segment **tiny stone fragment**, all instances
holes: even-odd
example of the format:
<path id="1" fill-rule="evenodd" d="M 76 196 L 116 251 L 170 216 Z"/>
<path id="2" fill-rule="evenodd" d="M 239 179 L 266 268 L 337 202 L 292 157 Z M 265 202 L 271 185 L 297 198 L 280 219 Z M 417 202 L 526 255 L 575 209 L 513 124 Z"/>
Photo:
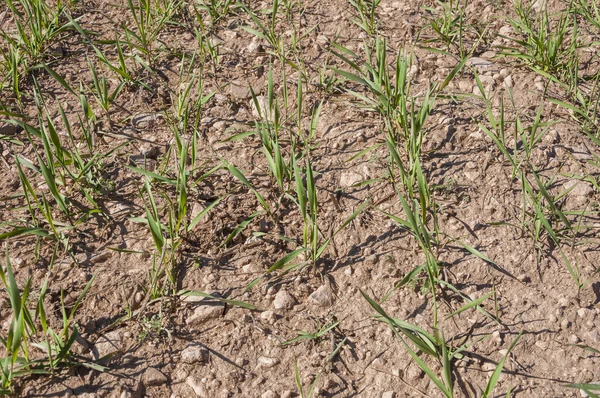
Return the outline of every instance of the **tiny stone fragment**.
<path id="1" fill-rule="evenodd" d="M 201 305 L 195 309 L 193 314 L 186 320 L 186 324 L 190 325 L 195 324 L 200 324 L 208 320 L 213 319 L 220 317 L 223 311 L 223 307 L 220 305 Z"/>
<path id="2" fill-rule="evenodd" d="M 164 118 L 163 114 L 157 113 L 153 113 L 149 114 L 141 114 L 137 115 L 132 118 L 132 125 L 137 129 L 150 129 L 156 126 L 160 119 Z"/>
<path id="3" fill-rule="evenodd" d="M 479 70 L 484 70 L 494 65 L 494 63 L 488 60 L 481 58 L 475 57 L 473 57 L 468 60 L 466 64 L 474 67 Z"/>
<path id="4" fill-rule="evenodd" d="M 291 309 L 296 303 L 295 299 L 291 295 L 286 289 L 281 289 L 275 296 L 273 304 L 275 309 Z"/>
<path id="5" fill-rule="evenodd" d="M 274 312 L 272 311 L 263 311 L 260 316 L 262 320 L 263 320 L 271 324 L 272 324 L 275 322 L 276 318 L 276 316 Z"/>
<path id="6" fill-rule="evenodd" d="M 230 91 L 233 97 L 239 99 L 244 99 L 249 98 L 251 97 L 250 92 L 250 91 L 247 85 L 244 85 L 240 83 L 232 83 L 230 86 Z"/>
<path id="7" fill-rule="evenodd" d="M 360 182 L 363 178 L 362 175 L 352 171 L 346 171 L 344 172 L 343 172 L 340 178 L 340 186 L 344 188 L 349 187 L 355 184 Z"/>
<path id="8" fill-rule="evenodd" d="M 149 367 L 144 373 L 142 377 L 142 381 L 145 386 L 158 386 L 167 383 L 167 379 L 165 375 L 161 372 L 155 368 Z"/>
<path id="9" fill-rule="evenodd" d="M 323 307 L 331 306 L 333 301 L 332 293 L 328 286 L 323 285 L 316 290 L 309 296 L 309 300 L 312 304 L 316 306 Z"/>
<path id="10" fill-rule="evenodd" d="M 186 378 L 186 383 L 193 389 L 196 396 L 201 397 L 209 397 L 208 391 L 206 387 L 201 381 L 201 380 L 194 376 L 190 376 Z"/>
<path id="11" fill-rule="evenodd" d="M 278 358 L 274 358 L 262 356 L 259 356 L 257 362 L 260 367 L 271 368 L 280 363 L 280 361 Z"/>
<path id="12" fill-rule="evenodd" d="M 107 333 L 101 336 L 96 342 L 93 350 L 94 356 L 98 359 L 123 351 L 124 347 L 123 337 L 119 330 L 115 330 Z"/>
<path id="13" fill-rule="evenodd" d="M 196 345 L 190 345 L 181 352 L 181 358 L 182 362 L 189 364 L 207 362 L 209 353 L 207 349 L 203 347 Z"/>

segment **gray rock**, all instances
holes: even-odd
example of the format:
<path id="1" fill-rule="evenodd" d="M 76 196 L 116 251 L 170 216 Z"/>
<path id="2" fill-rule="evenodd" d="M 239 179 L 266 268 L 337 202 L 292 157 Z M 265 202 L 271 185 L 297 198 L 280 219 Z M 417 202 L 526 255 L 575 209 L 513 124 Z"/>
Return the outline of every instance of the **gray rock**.
<path id="1" fill-rule="evenodd" d="M 270 324 L 271 324 L 275 323 L 276 319 L 276 316 L 274 312 L 272 311 L 263 311 L 260 315 L 261 319 L 265 321 Z"/>
<path id="2" fill-rule="evenodd" d="M 260 109 L 260 113 L 255 103 L 254 99 L 250 99 L 250 108 L 254 117 L 258 118 L 262 116 L 262 118 L 266 118 L 267 120 L 272 121 L 271 119 L 268 98 L 261 95 L 256 97 L 256 101 Z"/>
<path id="3" fill-rule="evenodd" d="M 333 301 L 333 296 L 331 291 L 329 287 L 325 285 L 323 285 L 313 292 L 309 297 L 310 303 L 316 306 L 323 307 L 327 307 L 332 305 Z"/>
<path id="4" fill-rule="evenodd" d="M 466 63 L 466 64 L 474 67 L 478 70 L 485 70 L 493 66 L 495 64 L 494 63 L 488 60 L 481 58 L 475 57 L 471 57 Z"/>
<path id="5" fill-rule="evenodd" d="M 577 204 L 585 204 L 587 198 L 593 194 L 593 188 L 587 183 L 583 181 L 577 180 L 571 180 L 564 185 L 564 190 L 570 190 L 569 195 L 570 198 L 574 198 Z"/>
<path id="6" fill-rule="evenodd" d="M 467 92 L 469 93 L 473 91 L 473 83 L 470 81 L 464 80 L 460 80 L 458 83 L 458 85 L 459 89 L 463 92 Z"/>
<path id="7" fill-rule="evenodd" d="M 142 381 L 145 386 L 159 386 L 167 383 L 167 377 L 161 372 L 157 369 L 152 367 L 147 368 L 142 377 Z"/>
<path id="8" fill-rule="evenodd" d="M 124 350 L 124 343 L 122 334 L 119 330 L 115 330 L 107 333 L 99 337 L 95 344 L 93 349 L 94 357 L 97 359 L 103 358 L 109 355 L 119 353 Z"/>
<path id="9" fill-rule="evenodd" d="M 137 115 L 132 118 L 132 125 L 137 129 L 149 129 L 153 128 L 157 126 L 160 120 L 164 119 L 163 115 L 159 113 L 148 113 L 146 114 L 141 114 Z"/>
<path id="10" fill-rule="evenodd" d="M 12 135 L 16 134 L 17 130 L 16 126 L 12 124 L 8 124 L 0 123 L 0 134 L 3 135 Z"/>
<path id="11" fill-rule="evenodd" d="M 587 318 L 593 318 L 593 311 L 587 308 L 582 307 L 577 310 L 577 313 L 579 317 L 584 319 Z"/>
<path id="12" fill-rule="evenodd" d="M 186 383 L 193 389 L 196 396 L 201 397 L 209 397 L 209 395 L 208 391 L 206 387 L 201 381 L 201 380 L 194 376 L 190 376 L 186 378 Z"/>
<path id="13" fill-rule="evenodd" d="M 208 359 L 209 353 L 207 349 L 201 346 L 197 345 L 190 345 L 184 349 L 181 353 L 181 358 L 182 362 L 189 364 L 199 363 L 206 362 Z"/>
<path id="14" fill-rule="evenodd" d="M 194 220 L 201 212 L 205 210 L 205 206 L 198 202 L 195 202 L 192 208 L 190 215 L 190 221 Z M 202 218 L 200 219 L 199 223 L 201 224 L 206 222 L 209 218 L 209 214 L 204 214 Z"/>
<path id="15" fill-rule="evenodd" d="M 260 265 L 253 261 L 248 264 L 243 265 L 241 270 L 245 273 L 253 274 L 254 273 L 259 273 L 264 271 L 264 268 Z"/>
<path id="16" fill-rule="evenodd" d="M 538 13 L 546 9 L 547 5 L 547 0 L 535 0 L 532 4 L 532 8 Z"/>
<path id="17" fill-rule="evenodd" d="M 382 394 L 382 398 L 394 398 L 396 397 L 396 393 L 393 391 L 387 391 Z"/>
<path id="18" fill-rule="evenodd" d="M 279 398 L 279 394 L 271 390 L 266 390 L 261 396 L 261 398 Z"/>
<path id="19" fill-rule="evenodd" d="M 255 36 L 247 47 L 247 51 L 250 53 L 257 53 L 264 52 L 264 50 L 261 43 L 260 42 Z"/>
<path id="20" fill-rule="evenodd" d="M 240 83 L 232 83 L 230 86 L 230 92 L 233 97 L 239 99 L 246 99 L 251 97 L 251 94 L 249 89 L 247 85 Z"/>
<path id="21" fill-rule="evenodd" d="M 79 335 L 75 338 L 75 341 L 71 348 L 73 351 L 80 355 L 84 355 L 88 353 L 90 348 L 89 342 Z"/>
<path id="22" fill-rule="evenodd" d="M 411 367 L 410 365 L 405 375 L 407 380 L 414 383 L 415 382 L 419 379 L 423 378 L 425 374 L 421 368 L 417 366 L 413 365 Z"/>
<path id="23" fill-rule="evenodd" d="M 223 311 L 223 305 L 203 305 L 196 308 L 193 313 L 190 317 L 186 319 L 186 324 L 190 325 L 199 324 L 211 319 L 215 319 L 221 316 Z"/>
<path id="24" fill-rule="evenodd" d="M 151 143 L 144 143 L 139 147 L 140 153 L 141 155 L 149 159 L 157 159 L 160 154 L 160 152 L 159 148 L 155 145 Z"/>
<path id="25" fill-rule="evenodd" d="M 343 187 L 348 187 L 360 182 L 363 180 L 363 176 L 360 174 L 356 172 L 350 171 L 347 171 L 343 172 L 340 178 L 340 186 Z"/>
<path id="26" fill-rule="evenodd" d="M 280 363 L 280 361 L 278 358 L 274 358 L 262 356 L 259 356 L 257 360 L 258 366 L 266 368 L 271 368 Z"/>
<path id="27" fill-rule="evenodd" d="M 286 290 L 282 288 L 275 296 L 273 304 L 275 309 L 291 309 L 297 303 L 293 296 Z"/>

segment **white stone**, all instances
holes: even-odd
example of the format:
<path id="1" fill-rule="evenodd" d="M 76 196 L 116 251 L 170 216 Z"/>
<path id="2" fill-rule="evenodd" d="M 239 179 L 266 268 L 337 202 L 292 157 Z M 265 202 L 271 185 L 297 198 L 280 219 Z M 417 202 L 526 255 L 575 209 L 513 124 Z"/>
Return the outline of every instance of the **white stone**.
<path id="1" fill-rule="evenodd" d="M 275 309 L 291 309 L 296 303 L 294 297 L 286 290 L 282 288 L 275 296 L 273 304 Z"/>
<path id="2" fill-rule="evenodd" d="M 280 363 L 280 361 L 278 358 L 274 358 L 263 356 L 259 356 L 257 360 L 258 365 L 262 367 L 269 368 L 271 368 Z"/>
<path id="3" fill-rule="evenodd" d="M 473 57 L 468 60 L 466 64 L 474 67 L 479 70 L 484 70 L 489 68 L 493 66 L 495 64 L 494 63 L 488 60 L 481 58 L 475 57 Z"/>
<path id="4" fill-rule="evenodd" d="M 190 325 L 195 324 L 200 324 L 206 321 L 211 319 L 215 319 L 221 316 L 224 308 L 220 305 L 203 305 L 196 308 L 191 316 L 186 320 L 186 324 Z"/>
<path id="5" fill-rule="evenodd" d="M 333 302 L 333 298 L 332 293 L 329 287 L 323 285 L 313 292 L 309 297 L 310 303 L 316 306 L 323 307 L 331 306 Z"/>
<path id="6" fill-rule="evenodd" d="M 132 124 L 134 128 L 141 129 L 149 129 L 153 128 L 157 125 L 159 120 L 164 118 L 163 114 L 157 113 L 151 113 L 147 114 L 141 114 L 137 115 L 132 118 Z"/>
<path id="7" fill-rule="evenodd" d="M 142 379 L 144 386 L 158 386 L 167 383 L 167 379 L 165 375 L 161 372 L 155 368 L 151 367 L 147 368 L 142 377 Z"/>
<path id="8" fill-rule="evenodd" d="M 257 118 L 261 117 L 271 121 L 269 105 L 268 98 L 265 96 L 260 95 L 256 97 L 256 103 L 255 103 L 254 99 L 250 99 L 250 107 L 253 116 Z M 258 103 L 258 109 L 255 104 Z"/>
<path id="9" fill-rule="evenodd" d="M 585 182 L 578 180 L 571 180 L 564 185 L 565 190 L 571 190 L 569 194 L 570 195 L 576 196 L 584 198 L 589 196 L 593 194 L 593 189 L 590 185 Z"/>
<path id="10" fill-rule="evenodd" d="M 182 362 L 189 364 L 205 362 L 208 360 L 209 353 L 207 349 L 201 346 L 195 345 L 190 345 L 184 349 L 181 353 L 181 358 Z"/>
<path id="11" fill-rule="evenodd" d="M 122 334 L 119 330 L 115 330 L 107 333 L 99 337 L 94 346 L 93 353 L 97 360 L 111 354 L 122 352 L 124 349 L 124 343 Z"/>
<path id="12" fill-rule="evenodd" d="M 362 175 L 358 173 L 351 171 L 347 171 L 343 172 L 340 178 L 340 186 L 346 188 L 344 187 L 349 187 L 362 181 L 363 179 Z"/>
<path id="13" fill-rule="evenodd" d="M 260 315 L 261 319 L 269 323 L 269 324 L 273 324 L 275 322 L 276 318 L 276 316 L 274 312 L 272 311 L 263 311 Z"/>
<path id="14" fill-rule="evenodd" d="M 208 398 L 209 396 L 208 390 L 201 380 L 194 376 L 190 376 L 186 378 L 186 383 L 193 389 L 196 396 L 204 398 L 204 397 Z"/>

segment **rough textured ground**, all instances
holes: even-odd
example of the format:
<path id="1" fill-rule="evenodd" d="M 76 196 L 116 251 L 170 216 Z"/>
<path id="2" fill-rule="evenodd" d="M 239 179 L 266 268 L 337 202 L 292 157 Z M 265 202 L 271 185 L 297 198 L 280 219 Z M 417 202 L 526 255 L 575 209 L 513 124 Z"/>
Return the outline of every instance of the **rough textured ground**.
<path id="1" fill-rule="evenodd" d="M 187 3 L 157 35 L 152 73 L 135 63 L 133 50 L 124 50 L 131 69 L 148 87 L 126 85 L 110 109 L 110 122 L 91 96 L 90 60 L 115 88 L 120 78 L 100 64 L 92 47 L 75 31 L 54 40 L 48 65 L 77 91 L 75 96 L 42 68 L 22 78 L 23 106 L 18 106 L 8 87 L 0 93 L 3 104 L 17 114 L 1 116 L 39 126 L 32 88 L 34 76 L 47 103 L 44 113 L 57 124 L 60 137 L 66 137 L 59 111 L 60 102 L 78 135 L 82 112 L 78 97 L 80 85 L 97 116 L 94 124 L 95 153 L 109 153 L 94 170 L 100 182 L 93 194 L 100 211 L 67 232 L 69 253 L 61 246 L 52 259 L 55 242 L 26 235 L 3 238 L 20 287 L 30 278 L 34 298 L 48 276 L 47 311 L 51 324 L 60 327 L 61 291 L 67 307 L 73 304 L 90 278 L 96 277 L 74 319 L 82 334 L 71 349 L 81 361 L 99 361 L 108 368 L 103 372 L 76 365 L 56 374 L 24 377 L 15 384 L 18 396 L 281 397 L 299 396 L 295 371 L 305 389 L 318 377 L 313 396 L 398 397 L 442 396 L 437 388 L 418 366 L 389 326 L 372 318 L 375 312 L 360 292 L 379 300 L 425 258 L 413 236 L 382 212 L 404 218 L 402 207 L 388 177 L 389 153 L 385 144 L 355 158 L 364 149 L 384 142 L 383 123 L 378 113 L 362 108 L 346 88 L 366 93 L 362 86 L 344 80 L 333 68 L 350 70 L 332 51 L 334 41 L 365 58 L 364 43 L 372 39 L 353 23 L 358 16 L 346 0 L 302 1 L 294 3 L 291 27 L 282 5 L 276 31 L 289 52 L 289 63 L 283 66 L 266 43 L 241 27 L 257 25 L 243 12 L 233 10 L 203 35 L 219 49 L 219 61 L 199 53 L 181 67 L 181 56 L 198 52 L 198 20 Z M 435 250 L 446 280 L 471 300 L 495 291 L 481 306 L 500 318 L 498 324 L 472 308 L 442 322 L 445 339 L 452 345 L 472 344 L 454 364 L 455 396 L 480 396 L 495 367 L 519 332 L 523 335 L 507 360 L 494 396 L 537 397 L 579 396 L 579 391 L 564 385 L 600 381 L 600 361 L 596 349 L 600 349 L 598 260 L 598 148 L 564 107 L 546 100 L 551 94 L 564 99 L 564 91 L 512 58 L 499 55 L 511 30 L 505 17 L 513 15 L 512 2 L 475 0 L 466 7 L 470 29 L 464 35 L 470 49 L 482 32 L 482 38 L 466 66 L 444 87 L 426 124 L 421 163 L 435 199 L 440 243 Z M 302 217 L 292 201 L 281 196 L 265 160 L 258 135 L 234 136 L 253 129 L 257 116 L 249 87 L 258 95 L 267 95 L 270 64 L 279 101 L 290 90 L 284 145 L 294 129 L 299 65 L 305 70 L 302 129 L 307 134 L 312 109 L 323 104 L 310 155 L 318 189 L 321 231 L 325 237 L 364 203 L 371 203 L 334 239 L 315 269 L 265 275 L 267 269 L 296 247 L 302 236 Z M 187 289 L 250 303 L 256 311 L 201 297 L 167 296 L 150 301 L 152 267 L 161 262 L 148 226 L 133 219 L 145 216 L 149 198 L 143 188 L 145 177 L 130 165 L 172 178 L 176 177 L 175 141 L 169 116 L 175 111 L 177 94 L 193 75 L 202 76 L 204 95 L 215 93 L 200 111 L 197 131 L 190 127 L 183 137 L 198 136 L 196 168 L 190 174 L 188 221 L 219 197 L 224 197 L 181 242 L 176 255 L 176 291 Z M 527 124 L 534 120 L 540 103 L 544 103 L 542 121 L 555 121 L 532 152 L 531 161 L 554 197 L 563 211 L 587 211 L 584 218 L 571 213 L 573 223 L 586 226 L 561 248 L 585 284 L 579 289 L 562 256 L 549 239 L 538 244 L 523 224 L 523 187 L 505 157 L 479 126 L 487 116 L 472 70 L 478 71 L 486 93 L 496 108 L 503 97 L 510 121 L 517 112 Z M 390 64 L 399 50 L 411 55 L 411 92 L 417 96 L 449 76 L 458 59 L 422 47 L 446 48 L 426 40 L 434 35 L 428 25 L 430 1 L 382 0 L 377 13 L 379 34 L 387 40 Z M 0 138 L 0 234 L 31 222 L 14 157 L 35 161 L 44 148 L 37 137 L 35 149 L 24 130 L 1 121 L 0 136 L 21 140 L 23 145 Z M 122 35 L 122 24 L 135 28 L 126 2 L 96 1 L 73 4 L 68 10 L 98 43 Z M 397 290 L 381 305 L 387 313 L 432 332 L 432 299 L 423 276 Z M 200 178 L 223 160 L 235 165 L 274 209 L 274 216 L 258 215 L 233 241 L 223 244 L 228 235 L 251 214 L 261 209 L 254 193 L 225 169 Z M 166 226 L 169 202 L 176 200 L 173 186 L 152 180 L 153 194 Z M 450 289 L 439 289 L 438 302 L 441 320 L 465 304 L 464 300 Z M 57 221 L 67 224 L 40 174 L 25 169 L 36 192 L 46 196 Z M 81 213 L 91 207 L 79 189 L 67 182 L 60 190 Z M 6 335 L 12 318 L 7 294 L 0 289 L 1 336 Z M 302 331 L 313 332 L 336 321 L 337 326 L 319 338 L 282 345 Z M 588 50 L 582 73 L 597 74 L 598 59 Z M 4 31 L 13 33 L 12 14 L 6 5 L 0 5 Z M 598 41 L 599 31 L 581 27 L 581 41 Z M 290 48 L 293 29 L 306 34 L 295 52 Z M 118 59 L 114 44 L 98 44 L 109 60 Z M 456 239 L 485 254 L 493 263 L 487 262 L 467 251 Z M 270 9 L 272 2 L 246 2 L 252 10 Z M 441 375 L 441 364 L 427 357 L 430 367 Z M 564 2 L 550 2 L 548 9 L 559 12 Z M 333 78 L 331 89 L 323 88 L 319 80 Z M 206 26 L 210 24 L 207 12 L 198 11 Z"/>

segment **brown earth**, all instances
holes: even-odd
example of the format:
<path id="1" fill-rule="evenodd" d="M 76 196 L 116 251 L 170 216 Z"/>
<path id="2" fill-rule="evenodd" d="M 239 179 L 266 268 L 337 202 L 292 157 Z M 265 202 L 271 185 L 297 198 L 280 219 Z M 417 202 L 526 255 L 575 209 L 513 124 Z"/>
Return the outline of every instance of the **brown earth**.
<path id="1" fill-rule="evenodd" d="M 388 175 L 389 153 L 384 145 L 353 159 L 359 152 L 384 141 L 382 117 L 361 107 L 344 88 L 365 91 L 361 86 L 337 80 L 329 92 L 319 85 L 319 75 L 336 77 L 331 68 L 349 69 L 331 51 L 333 41 L 363 56 L 367 35 L 352 22 L 358 16 L 346 0 L 306 1 L 291 16 L 300 32 L 307 32 L 299 51 L 305 68 L 303 128 L 307 132 L 312 109 L 322 104 L 311 160 L 319 195 L 321 232 L 326 236 L 364 203 L 372 204 L 334 238 L 316 269 L 266 274 L 268 268 L 297 247 L 302 238 L 302 218 L 292 201 L 280 195 L 255 134 L 228 141 L 238 133 L 252 131 L 257 117 L 249 89 L 266 96 L 271 62 L 277 95 L 283 99 L 285 78 L 290 99 L 285 131 L 294 131 L 298 69 L 271 56 L 268 44 L 240 27 L 256 25 L 241 11 L 231 12 L 205 36 L 220 47 L 220 63 L 200 55 L 182 69 L 180 56 L 199 50 L 193 27 L 199 24 L 185 6 L 157 36 L 153 74 L 128 59 L 137 76 L 152 89 L 128 84 L 118 96 L 107 119 L 89 96 L 98 117 L 95 127 L 95 153 L 108 153 L 97 171 L 101 187 L 94 195 L 100 211 L 67 233 L 71 255 L 60 248 L 52 259 L 55 243 L 27 235 L 4 239 L 20 287 L 30 275 L 34 297 L 48 276 L 47 312 L 51 324 L 60 328 L 61 291 L 70 307 L 93 275 L 95 279 L 74 318 L 82 335 L 71 349 L 81 361 L 102 361 L 104 372 L 77 365 L 51 376 L 32 376 L 18 380 L 17 396 L 281 397 L 299 396 L 294 366 L 305 389 L 318 376 L 314 396 L 397 397 L 442 396 L 432 381 L 425 375 L 387 324 L 377 321 L 361 290 L 379 301 L 425 258 L 413 236 L 382 212 L 405 217 Z M 519 397 L 576 397 L 580 392 L 564 385 L 600 381 L 600 356 L 589 348 L 600 349 L 598 259 L 598 148 L 565 109 L 545 99 L 550 94 L 562 95 L 561 89 L 545 80 L 513 59 L 499 55 L 512 2 L 474 0 L 465 8 L 472 28 L 464 37 L 471 44 L 487 28 L 472 57 L 488 61 L 484 66 L 466 65 L 440 94 L 425 127 L 422 164 L 436 202 L 440 244 L 435 251 L 447 281 L 471 300 L 495 292 L 482 306 L 499 317 L 498 323 L 471 308 L 442 322 L 445 339 L 454 347 L 471 344 L 454 366 L 455 396 L 480 396 L 496 366 L 519 333 L 523 335 L 509 357 L 494 393 Z M 255 311 L 208 298 L 169 296 L 149 301 L 152 268 L 161 262 L 148 226 L 132 219 L 146 216 L 147 194 L 143 192 L 144 176 L 132 166 L 176 178 L 175 141 L 166 116 L 173 113 L 177 90 L 196 73 L 201 73 L 204 94 L 216 93 L 201 109 L 194 187 L 189 190 L 189 213 L 195 215 L 219 197 L 224 197 L 184 239 L 176 254 L 176 290 L 198 291 L 255 305 Z M 485 110 L 472 70 L 476 68 L 495 107 L 503 97 L 511 119 L 517 111 L 528 122 L 534 119 L 540 103 L 544 102 L 542 121 L 556 121 L 533 151 L 531 161 L 555 196 L 575 187 L 557 202 L 563 210 L 589 212 L 572 222 L 589 226 L 562 250 L 586 283 L 580 290 L 559 251 L 549 241 L 540 246 L 522 226 L 523 194 L 521 183 L 500 151 L 477 124 L 485 121 Z M 413 57 L 411 92 L 418 96 L 435 82 L 443 82 L 458 62 L 454 57 L 419 47 L 432 35 L 424 8 L 434 1 L 382 1 L 377 16 L 380 34 L 387 39 L 390 63 L 402 48 Z M 4 123 L 1 132 L 26 144 L 0 140 L 0 234 L 30 220 L 14 156 L 36 161 L 36 151 L 23 130 Z M 73 32 L 54 44 L 61 49 L 50 65 L 72 88 L 88 90 L 93 81 L 87 59 L 102 69 L 92 47 Z M 99 0 L 73 5 L 70 11 L 84 29 L 97 33 L 94 41 L 112 40 L 123 24 L 134 27 L 126 3 Z M 390 315 L 432 331 L 432 298 L 423 276 L 393 292 L 381 306 Z M 31 93 L 34 75 L 45 96 L 48 116 L 64 129 L 58 109 L 59 101 L 75 127 L 82 112 L 79 99 L 41 69 L 24 79 L 22 91 Z M 227 245 L 222 243 L 246 217 L 261 209 L 254 193 L 224 169 L 199 179 L 222 159 L 236 165 L 276 211 L 273 217 L 261 214 Z M 441 321 L 466 303 L 448 288 L 437 297 Z M 174 186 L 154 180 L 151 188 L 160 210 L 176 197 Z M 90 208 L 80 190 L 68 183 L 59 188 L 81 212 Z M 7 335 L 11 314 L 8 296 L 0 290 L 1 336 Z M 310 332 L 340 322 L 320 338 L 282 345 L 302 331 Z M 20 112 L 27 123 L 38 127 L 36 104 L 29 94 Z M 27 169 L 34 190 L 52 198 L 42 176 Z M 277 33 L 290 48 L 290 30 L 282 11 Z M 456 239 L 484 253 L 493 263 L 469 253 Z M 581 30 L 583 42 L 598 40 L 599 32 Z M 100 46 L 110 60 L 117 58 L 114 44 Z M 269 9 L 272 2 L 245 2 L 254 10 Z M 3 104 L 18 107 L 8 89 L 3 90 Z M 70 223 L 52 200 L 53 215 L 61 222 Z M 591 54 L 587 73 L 597 73 L 598 60 Z M 440 375 L 441 364 L 427 358 L 427 363 Z M 3 28 L 10 32 L 12 16 L 9 10 Z M 114 88 L 118 77 L 104 70 Z M 552 2 L 550 10 L 560 10 L 563 2 Z M 509 101 L 507 86 L 513 91 L 514 107 Z"/>

